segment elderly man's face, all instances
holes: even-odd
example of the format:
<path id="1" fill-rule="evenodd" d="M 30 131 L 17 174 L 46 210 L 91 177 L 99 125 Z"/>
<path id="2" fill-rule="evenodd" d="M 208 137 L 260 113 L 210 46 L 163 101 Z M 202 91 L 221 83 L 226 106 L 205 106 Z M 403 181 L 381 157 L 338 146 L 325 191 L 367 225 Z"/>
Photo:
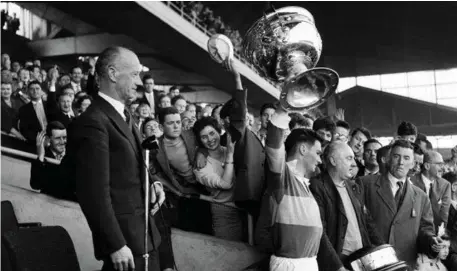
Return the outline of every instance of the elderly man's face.
<path id="1" fill-rule="evenodd" d="M 331 166 L 334 167 L 339 176 L 344 180 L 350 180 L 354 175 L 353 170 L 357 167 L 356 164 L 354 154 L 352 150 L 348 145 L 343 143 L 339 143 L 337 148 L 330 157 L 331 161 Z"/>
<path id="2" fill-rule="evenodd" d="M 137 92 L 137 87 L 142 85 L 140 74 L 142 67 L 138 58 L 133 52 L 122 52 L 126 55 L 124 57 L 120 57 L 119 63 L 115 65 L 116 69 L 116 91 L 119 97 L 123 102 L 132 101 L 136 98 Z"/>
<path id="3" fill-rule="evenodd" d="M 441 178 L 443 173 L 444 173 L 444 168 L 445 164 L 441 154 L 431 155 L 431 160 L 424 163 L 426 171 L 427 171 L 432 178 L 436 179 Z"/>

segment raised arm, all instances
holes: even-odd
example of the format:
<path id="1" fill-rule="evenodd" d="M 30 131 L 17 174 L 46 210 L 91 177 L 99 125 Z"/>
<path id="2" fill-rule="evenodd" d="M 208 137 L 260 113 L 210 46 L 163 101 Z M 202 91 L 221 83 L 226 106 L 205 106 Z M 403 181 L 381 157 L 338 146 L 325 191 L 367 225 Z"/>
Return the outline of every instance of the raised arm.
<path id="1" fill-rule="evenodd" d="M 288 125 L 290 118 L 287 112 L 280 107 L 279 106 L 268 125 L 266 143 L 265 149 L 267 161 L 269 168 L 269 170 L 275 173 L 280 173 L 284 170 L 286 155 L 284 144 L 284 132 L 288 129 Z"/>

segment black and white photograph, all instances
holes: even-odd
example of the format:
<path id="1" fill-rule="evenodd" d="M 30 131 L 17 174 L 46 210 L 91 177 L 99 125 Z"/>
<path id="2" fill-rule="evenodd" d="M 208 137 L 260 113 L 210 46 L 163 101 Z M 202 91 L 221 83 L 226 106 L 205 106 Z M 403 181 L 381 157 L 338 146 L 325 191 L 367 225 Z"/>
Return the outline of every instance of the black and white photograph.
<path id="1" fill-rule="evenodd" d="M 8 271 L 457 271 L 457 1 L 108 1 L 0 1 L 1 12 L 1 197 L 1 270 Z"/>

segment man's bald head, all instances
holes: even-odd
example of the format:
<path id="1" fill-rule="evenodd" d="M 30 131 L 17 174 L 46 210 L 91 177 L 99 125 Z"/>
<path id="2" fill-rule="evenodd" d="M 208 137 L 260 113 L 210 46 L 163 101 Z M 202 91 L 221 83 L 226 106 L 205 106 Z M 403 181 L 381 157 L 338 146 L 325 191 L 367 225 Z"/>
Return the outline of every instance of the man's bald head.
<path id="1" fill-rule="evenodd" d="M 429 151 L 425 152 L 424 157 L 424 163 L 427 162 L 435 162 L 437 160 L 443 160 L 442 157 L 442 156 L 439 152 L 430 150 L 432 151 Z"/>
<path id="2" fill-rule="evenodd" d="M 441 177 L 444 171 L 444 161 L 441 154 L 435 151 L 426 151 L 424 155 L 423 173 L 429 178 L 433 179 L 433 180 L 437 179 Z"/>
<path id="3" fill-rule="evenodd" d="M 110 47 L 105 49 L 99 56 L 95 67 L 95 71 L 100 78 L 107 76 L 108 66 L 113 65 L 118 66 L 123 64 L 124 60 L 132 56 L 137 58 L 136 54 L 132 51 L 126 48 L 118 46 L 113 46 L 115 47 Z"/>
<path id="4" fill-rule="evenodd" d="M 99 84 L 100 92 L 105 94 L 123 103 L 127 103 L 135 99 L 137 95 L 137 87 L 142 85 L 140 75 L 142 67 L 138 58 L 135 53 L 128 49 L 121 47 L 109 47 L 102 52 L 99 57 L 95 66 L 97 78 Z"/>
<path id="5" fill-rule="evenodd" d="M 331 143 L 325 148 L 324 153 L 324 158 L 328 165 L 329 159 L 330 157 L 334 157 L 334 156 L 342 154 L 344 152 L 348 152 L 349 149 L 352 153 L 352 150 L 348 144 L 341 141 L 336 141 Z"/>

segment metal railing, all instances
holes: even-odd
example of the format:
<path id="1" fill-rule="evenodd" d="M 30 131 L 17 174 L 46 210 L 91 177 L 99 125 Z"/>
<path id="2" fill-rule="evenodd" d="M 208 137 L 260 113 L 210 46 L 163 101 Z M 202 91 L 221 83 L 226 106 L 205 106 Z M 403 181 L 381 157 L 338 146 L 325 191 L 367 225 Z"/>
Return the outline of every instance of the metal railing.
<path id="1" fill-rule="evenodd" d="M 213 36 L 212 35 L 207 27 L 199 23 L 200 19 L 198 18 L 193 18 L 191 14 L 189 14 L 185 11 L 183 7 L 180 7 L 174 3 L 170 1 L 164 1 L 166 2 L 161 2 L 163 3 L 184 18 L 198 29 L 208 36 L 209 37 Z M 247 66 L 253 71 L 260 76 L 265 80 L 274 86 L 276 86 L 276 83 L 265 77 L 257 71 L 253 65 L 249 62 L 242 55 L 235 51 L 234 52 L 234 56 L 241 62 Z"/>

